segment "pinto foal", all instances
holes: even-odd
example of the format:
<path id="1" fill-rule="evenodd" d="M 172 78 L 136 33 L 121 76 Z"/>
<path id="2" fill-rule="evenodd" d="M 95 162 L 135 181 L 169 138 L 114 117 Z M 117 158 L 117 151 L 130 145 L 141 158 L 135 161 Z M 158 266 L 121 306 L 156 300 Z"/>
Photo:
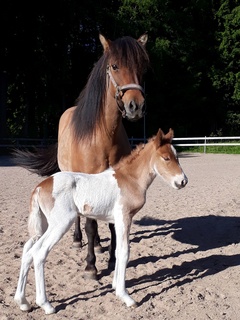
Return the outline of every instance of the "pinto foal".
<path id="1" fill-rule="evenodd" d="M 179 163 L 175 149 L 171 144 L 173 136 L 172 128 L 165 136 L 160 128 L 157 135 L 144 144 L 140 144 L 131 154 L 127 156 L 112 168 L 98 174 L 90 174 L 67 172 L 59 172 L 41 182 L 32 193 L 30 204 L 29 228 L 30 238 L 24 246 L 20 273 L 15 299 L 21 310 L 28 311 L 31 307 L 25 296 L 27 277 L 30 265 L 34 263 L 36 286 L 36 303 L 48 314 L 54 313 L 55 309 L 48 300 L 46 295 L 44 273 L 44 266 L 48 253 L 70 228 L 79 214 L 92 219 L 98 219 L 115 224 L 116 236 L 116 263 L 113 281 L 112 285 L 118 297 L 128 306 L 134 306 L 135 302 L 126 291 L 125 282 L 126 268 L 129 256 L 129 238 L 130 228 L 133 216 L 142 208 L 146 200 L 146 191 L 154 179 L 158 175 L 173 188 L 178 189 L 184 188 L 188 181 Z"/>

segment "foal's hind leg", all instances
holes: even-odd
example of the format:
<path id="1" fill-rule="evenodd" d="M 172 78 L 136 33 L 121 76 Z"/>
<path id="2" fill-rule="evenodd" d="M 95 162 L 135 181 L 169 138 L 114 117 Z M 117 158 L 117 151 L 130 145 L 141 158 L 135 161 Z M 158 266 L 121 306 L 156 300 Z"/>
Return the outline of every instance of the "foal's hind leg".
<path id="1" fill-rule="evenodd" d="M 17 287 L 16 292 L 14 298 L 15 301 L 19 306 L 22 311 L 27 311 L 31 310 L 31 306 L 27 300 L 25 296 L 25 292 L 26 288 L 27 278 L 30 266 L 32 262 L 33 258 L 32 254 L 28 251 L 33 247 L 34 241 L 31 237 L 25 244 L 23 250 L 21 265 L 19 278 Z"/>
<path id="2" fill-rule="evenodd" d="M 47 256 L 50 251 L 53 247 L 63 236 L 70 228 L 75 218 L 75 212 L 67 212 L 64 219 L 62 215 L 60 220 L 56 225 L 56 220 L 53 219 L 52 223 L 50 222 L 47 230 L 44 234 L 32 248 L 32 252 L 34 263 L 35 274 L 36 288 L 36 301 L 37 305 L 41 307 L 45 312 L 46 314 L 50 314 L 55 313 L 55 309 L 48 300 L 46 295 L 45 284 L 44 267 Z M 51 213 L 52 215 L 55 213 Z"/>

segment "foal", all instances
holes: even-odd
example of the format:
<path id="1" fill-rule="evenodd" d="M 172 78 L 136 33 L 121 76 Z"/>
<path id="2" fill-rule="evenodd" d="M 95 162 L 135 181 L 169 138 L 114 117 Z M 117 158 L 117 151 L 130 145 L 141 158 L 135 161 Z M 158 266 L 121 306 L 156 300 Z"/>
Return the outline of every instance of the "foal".
<path id="1" fill-rule="evenodd" d="M 157 134 L 146 144 L 141 144 L 115 166 L 99 174 L 90 174 L 67 172 L 59 172 L 48 178 L 39 184 L 32 193 L 30 205 L 29 228 L 30 238 L 24 246 L 19 281 L 14 299 L 23 311 L 29 311 L 31 307 L 25 296 L 25 292 L 28 270 L 33 260 L 34 265 L 36 284 L 36 303 L 48 314 L 54 313 L 55 309 L 47 299 L 45 287 L 44 266 L 48 253 L 70 228 L 79 214 L 92 219 L 98 219 L 115 224 L 116 236 L 116 264 L 112 286 L 116 291 L 116 295 L 128 306 L 134 306 L 135 302 L 128 294 L 125 287 L 126 268 L 129 256 L 129 238 L 130 228 L 133 216 L 142 208 L 146 200 L 146 191 L 154 179 L 158 175 L 173 188 L 178 189 L 184 188 L 188 181 L 178 161 L 176 152 L 171 143 L 173 136 L 172 128 L 165 136 L 160 128 Z"/>

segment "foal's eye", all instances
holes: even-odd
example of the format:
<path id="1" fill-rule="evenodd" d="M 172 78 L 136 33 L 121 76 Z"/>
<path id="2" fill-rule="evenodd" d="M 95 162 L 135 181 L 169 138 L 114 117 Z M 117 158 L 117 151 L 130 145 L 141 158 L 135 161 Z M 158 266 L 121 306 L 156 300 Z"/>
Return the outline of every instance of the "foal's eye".
<path id="1" fill-rule="evenodd" d="M 112 68 L 114 71 L 118 70 L 118 67 L 115 63 L 114 65 L 113 63 Z"/>
<path id="2" fill-rule="evenodd" d="M 164 161 L 170 161 L 170 157 L 168 156 L 163 156 L 162 159 L 163 157 Z"/>

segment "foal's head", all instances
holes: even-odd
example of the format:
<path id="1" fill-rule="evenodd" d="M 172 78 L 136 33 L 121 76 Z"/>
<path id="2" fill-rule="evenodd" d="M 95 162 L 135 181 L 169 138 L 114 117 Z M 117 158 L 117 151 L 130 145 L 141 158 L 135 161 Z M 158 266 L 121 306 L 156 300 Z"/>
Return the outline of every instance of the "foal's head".
<path id="1" fill-rule="evenodd" d="M 188 180 L 181 167 L 178 160 L 177 153 L 175 149 L 171 143 L 173 138 L 174 133 L 172 129 L 165 135 L 161 129 L 159 129 L 157 134 L 154 139 L 155 151 L 152 158 L 154 171 L 159 175 L 168 183 L 175 189 L 180 189 L 186 186 Z"/>
<path id="2" fill-rule="evenodd" d="M 104 55 L 107 62 L 107 75 L 108 89 L 113 97 L 115 97 L 118 107 L 122 114 L 122 116 L 132 121 L 137 120 L 144 115 L 144 90 L 141 86 L 142 77 L 148 66 L 149 60 L 145 47 L 148 37 L 146 33 L 137 40 L 128 36 L 126 37 L 120 38 L 113 41 L 107 39 L 102 35 L 100 35 L 100 40 L 104 49 Z"/>

